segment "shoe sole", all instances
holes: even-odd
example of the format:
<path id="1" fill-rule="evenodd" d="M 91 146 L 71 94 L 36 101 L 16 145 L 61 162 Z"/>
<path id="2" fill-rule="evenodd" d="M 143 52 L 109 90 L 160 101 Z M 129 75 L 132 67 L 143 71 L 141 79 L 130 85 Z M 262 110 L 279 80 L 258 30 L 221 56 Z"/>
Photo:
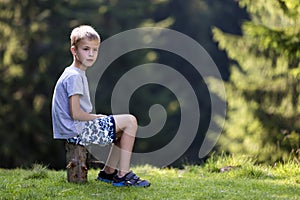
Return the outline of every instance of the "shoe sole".
<path id="1" fill-rule="evenodd" d="M 107 183 L 112 183 L 113 181 L 112 180 L 100 178 L 99 177 L 95 180 L 101 181 Z"/>
<path id="2" fill-rule="evenodd" d="M 123 182 L 118 183 L 114 182 L 111 184 L 116 187 L 145 187 L 145 188 L 150 186 L 152 184 L 146 185 L 139 185 L 141 186 L 137 185 L 127 185 Z"/>

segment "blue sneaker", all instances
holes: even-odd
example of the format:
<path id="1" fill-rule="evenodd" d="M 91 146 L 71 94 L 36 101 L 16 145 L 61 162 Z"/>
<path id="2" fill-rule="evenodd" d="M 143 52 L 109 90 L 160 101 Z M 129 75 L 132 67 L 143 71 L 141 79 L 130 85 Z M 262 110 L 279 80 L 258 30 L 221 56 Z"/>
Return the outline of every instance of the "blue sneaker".
<path id="1" fill-rule="evenodd" d="M 126 186 L 145 187 L 149 187 L 151 183 L 146 180 L 142 180 L 135 174 L 131 171 L 127 173 L 127 174 L 120 178 L 116 174 L 113 178 L 113 180 L 112 185 L 115 186 L 121 187 Z"/>
<path id="2" fill-rule="evenodd" d="M 97 180 L 102 181 L 108 183 L 112 183 L 113 181 L 114 176 L 116 176 L 118 172 L 119 171 L 115 169 L 115 171 L 111 174 L 106 173 L 104 170 L 101 170 L 98 175 Z"/>

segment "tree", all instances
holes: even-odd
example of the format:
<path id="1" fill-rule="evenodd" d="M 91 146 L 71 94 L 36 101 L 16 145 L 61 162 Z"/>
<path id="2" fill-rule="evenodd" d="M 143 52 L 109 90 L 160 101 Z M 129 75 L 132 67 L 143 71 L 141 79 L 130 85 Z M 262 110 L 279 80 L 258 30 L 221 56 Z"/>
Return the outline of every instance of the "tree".
<path id="1" fill-rule="evenodd" d="M 299 82 L 300 52 L 299 48 L 300 24 L 300 2 L 292 0 L 277 0 L 269 1 L 257 0 L 253 1 L 247 0 L 240 0 L 239 5 L 246 8 L 252 20 L 243 22 L 242 27 L 243 36 L 238 36 L 222 32 L 219 28 L 213 28 L 214 39 L 219 43 L 219 48 L 225 50 L 232 62 L 230 74 L 230 79 L 227 85 L 227 91 L 228 111 L 227 120 L 224 131 L 220 139 L 220 150 L 236 154 L 241 153 L 256 156 L 259 162 L 265 161 L 269 162 L 273 162 L 281 160 L 287 160 L 291 154 L 299 157 L 300 131 L 300 100 L 299 96 L 300 88 Z"/>
<path id="2" fill-rule="evenodd" d="M 48 78 L 45 74 L 47 60 L 40 55 L 44 54 L 47 46 L 47 40 L 41 40 L 47 33 L 48 26 L 43 20 L 48 17 L 49 11 L 41 9 L 38 1 L 14 1 L 10 2 L 6 1 L 1 1 L 0 27 L 1 41 L 0 53 L 1 59 L 0 67 L 1 71 L 1 107 L 0 111 L 1 115 L 1 133 L 0 150 L 1 166 L 26 165 L 34 161 L 30 158 L 40 155 L 45 157 L 46 151 L 45 146 L 48 142 L 44 133 L 49 133 L 48 126 L 45 122 L 49 120 L 48 116 L 44 114 L 47 110 L 46 105 L 48 101 L 47 98 L 48 94 L 46 89 Z M 27 156 L 29 154 L 33 157 Z"/>

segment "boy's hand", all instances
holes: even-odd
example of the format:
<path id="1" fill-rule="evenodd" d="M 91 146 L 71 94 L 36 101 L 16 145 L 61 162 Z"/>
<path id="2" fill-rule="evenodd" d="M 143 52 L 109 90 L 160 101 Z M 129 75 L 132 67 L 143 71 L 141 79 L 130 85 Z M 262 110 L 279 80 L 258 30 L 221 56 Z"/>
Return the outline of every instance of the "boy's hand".
<path id="1" fill-rule="evenodd" d="M 100 114 L 96 114 L 97 118 L 100 118 L 108 116 L 106 115 Z"/>

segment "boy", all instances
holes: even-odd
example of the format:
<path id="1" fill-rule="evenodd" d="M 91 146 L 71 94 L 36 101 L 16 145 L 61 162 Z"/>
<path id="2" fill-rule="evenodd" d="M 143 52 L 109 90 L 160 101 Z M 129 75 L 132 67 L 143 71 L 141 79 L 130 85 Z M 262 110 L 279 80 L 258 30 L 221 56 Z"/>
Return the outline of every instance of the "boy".
<path id="1" fill-rule="evenodd" d="M 65 139 L 69 142 L 75 143 L 81 145 L 97 144 L 102 145 L 112 145 L 105 167 L 99 173 L 97 179 L 103 181 L 111 183 L 115 186 L 136 186 L 145 187 L 150 186 L 149 182 L 141 179 L 130 170 L 130 161 L 136 133 L 137 129 L 137 122 L 135 117 L 129 114 L 107 116 L 100 114 L 91 114 L 92 108 L 90 99 L 87 79 L 85 71 L 95 63 L 98 55 L 98 50 L 101 42 L 100 37 L 96 31 L 91 26 L 83 25 L 72 30 L 70 38 L 71 40 L 71 46 L 70 50 L 73 56 L 73 63 L 68 67 L 64 71 L 57 82 L 54 91 L 52 103 L 52 118 L 54 137 L 56 139 Z M 119 163 L 119 170 L 116 168 Z"/>

